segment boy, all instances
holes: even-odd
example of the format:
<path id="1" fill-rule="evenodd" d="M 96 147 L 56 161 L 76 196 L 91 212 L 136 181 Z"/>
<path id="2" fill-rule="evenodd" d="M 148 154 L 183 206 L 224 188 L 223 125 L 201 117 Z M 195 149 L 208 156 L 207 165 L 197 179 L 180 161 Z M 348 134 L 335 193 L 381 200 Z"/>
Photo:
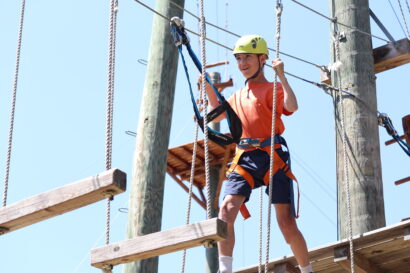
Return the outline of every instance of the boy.
<path id="1" fill-rule="evenodd" d="M 266 42 L 263 38 L 257 35 L 248 35 L 240 38 L 235 45 L 233 52 L 236 59 L 238 68 L 246 79 L 244 88 L 237 91 L 228 101 L 235 112 L 241 120 L 243 131 L 241 141 L 237 147 L 241 154 L 235 159 L 230 168 L 228 178 L 225 185 L 225 196 L 219 212 L 219 218 L 225 221 L 228 225 L 228 236 L 226 240 L 218 242 L 219 260 L 219 273 L 232 273 L 232 257 L 235 240 L 234 229 L 234 223 L 241 206 L 249 200 L 252 189 L 269 183 L 270 147 L 272 109 L 273 83 L 267 81 L 264 75 L 263 67 L 268 57 L 268 50 Z M 302 273 L 308 273 L 313 271 L 309 261 L 306 243 L 296 224 L 293 198 L 292 175 L 288 167 L 284 172 L 281 168 L 274 174 L 273 185 L 273 197 L 272 201 L 274 205 L 278 224 L 286 241 L 290 246 L 298 263 Z M 287 143 L 281 136 L 284 130 L 284 125 L 281 119 L 281 114 L 290 115 L 298 109 L 296 97 L 284 74 L 284 63 L 279 59 L 271 61 L 281 83 L 277 84 L 275 135 L 275 150 L 283 162 L 287 162 L 289 158 L 289 153 L 281 148 Z M 208 84 L 207 91 L 211 108 L 217 107 L 219 102 Z M 222 115 L 213 120 L 216 122 L 226 117 Z"/>

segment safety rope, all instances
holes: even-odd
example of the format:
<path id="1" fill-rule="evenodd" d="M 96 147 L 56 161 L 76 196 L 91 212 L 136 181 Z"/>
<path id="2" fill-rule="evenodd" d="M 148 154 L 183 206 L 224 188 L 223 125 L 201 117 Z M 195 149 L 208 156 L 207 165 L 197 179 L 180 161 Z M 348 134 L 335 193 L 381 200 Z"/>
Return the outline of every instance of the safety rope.
<path id="1" fill-rule="evenodd" d="M 310 61 L 304 59 L 284 52 L 280 52 L 280 54 L 311 65 L 317 67 L 317 68 L 321 68 L 322 66 Z M 242 37 L 240 35 L 228 30 L 227 28 L 220 27 L 212 23 L 205 21 L 205 24 L 209 25 L 217 29 L 234 36 L 238 38 Z M 158 12 L 145 4 L 139 0 L 133 0 L 163 18 L 169 21 L 170 19 L 164 15 Z M 170 5 L 171 4 L 189 14 L 195 18 L 199 21 L 200 17 L 196 15 L 195 14 L 174 2 L 170 1 Z M 205 39 L 211 42 L 228 50 L 232 51 L 232 48 L 229 47 L 211 39 L 207 37 Z M 201 35 L 189 29 L 185 28 L 185 30 L 197 36 Z M 274 52 L 275 50 L 276 49 L 268 48 L 269 50 Z"/>
<path id="2" fill-rule="evenodd" d="M 270 248 L 271 222 L 271 218 L 273 187 L 273 181 L 274 155 L 274 148 L 275 144 L 274 141 L 275 137 L 276 121 L 276 113 L 277 93 L 278 75 L 275 69 L 274 84 L 273 90 L 272 109 L 272 128 L 271 135 L 270 158 L 269 183 L 269 197 L 267 227 L 266 250 L 265 269 L 265 273 L 268 273 L 269 252 Z M 276 55 L 276 59 L 279 59 L 279 55 L 281 27 L 281 17 L 283 9 L 282 0 L 277 0 L 276 3 Z"/>
<path id="3" fill-rule="evenodd" d="M 387 132 L 398 144 L 403 151 L 409 156 L 410 156 L 410 145 L 409 145 L 403 140 L 401 138 L 394 127 L 392 122 L 388 115 L 384 113 L 380 113 L 378 117 L 378 121 L 379 125 L 385 128 Z"/>
<path id="4" fill-rule="evenodd" d="M 397 14 L 395 9 L 391 2 L 391 0 L 388 0 L 389 3 L 392 10 L 395 15 L 397 21 L 399 25 L 403 32 L 404 36 L 406 36 L 405 30 L 404 29 Z"/>
<path id="5" fill-rule="evenodd" d="M 112 148 L 113 126 L 114 97 L 114 89 L 115 67 L 115 60 L 116 38 L 116 24 L 118 8 L 118 0 L 110 0 L 110 8 L 109 31 L 109 41 L 108 76 L 107 99 L 106 128 L 106 170 L 111 169 L 112 161 Z M 108 246 L 110 239 L 110 224 L 111 208 L 110 204 L 113 199 L 113 194 L 109 192 L 106 193 L 107 198 L 106 209 L 106 227 L 105 242 Z M 107 265 L 102 269 L 104 273 L 112 273 L 112 265 Z"/>
<path id="6" fill-rule="evenodd" d="M 345 27 L 358 32 L 365 35 L 384 41 L 388 43 L 392 43 L 390 41 L 380 37 L 367 32 L 361 30 L 338 21 L 337 18 L 331 18 L 319 12 L 314 9 L 307 6 L 300 2 L 295 0 L 290 0 L 293 2 L 303 7 L 328 20 L 335 24 L 337 24 Z"/>
<path id="7" fill-rule="evenodd" d="M 7 205 L 7 198 L 9 182 L 10 167 L 11 161 L 12 146 L 14 126 L 15 113 L 17 92 L 18 81 L 20 62 L 21 52 L 22 38 L 24 22 L 25 6 L 25 0 L 22 0 L 21 4 L 20 21 L 19 25 L 18 38 L 16 58 L 14 78 L 13 87 L 13 91 L 11 109 L 9 129 L 8 142 L 8 146 L 6 163 L 6 167 L 4 183 L 3 200 L 3 207 Z"/>
<path id="8" fill-rule="evenodd" d="M 347 157 L 347 138 L 345 129 L 344 108 L 343 101 L 344 99 L 341 92 L 338 92 L 337 95 L 339 102 L 339 108 L 341 112 L 340 115 L 340 120 L 342 141 L 343 153 L 343 164 L 345 185 L 345 189 L 347 201 L 347 205 L 348 219 L 347 223 L 348 229 L 348 238 L 350 251 L 350 255 L 351 273 L 355 273 L 354 247 L 353 245 L 352 224 L 351 206 L 350 189 L 350 184 L 348 172 Z M 340 46 L 339 44 L 340 40 L 339 33 L 335 32 L 334 43 L 335 52 L 336 56 L 336 61 L 340 61 Z M 338 75 L 338 81 L 340 87 L 342 84 L 340 75 Z"/>
<path id="9" fill-rule="evenodd" d="M 190 182 L 189 188 L 188 201 L 186 213 L 186 224 L 187 226 L 190 222 L 191 209 L 192 199 L 192 190 L 194 182 L 195 171 L 196 157 L 197 153 L 198 137 L 198 128 L 199 126 L 197 121 L 195 118 L 195 137 L 193 146 L 193 150 L 191 164 L 190 179 L 189 184 Z M 183 252 L 182 260 L 181 273 L 184 273 L 185 269 L 186 261 L 186 249 L 184 249 Z"/>
<path id="10" fill-rule="evenodd" d="M 207 194 L 207 202 L 206 206 L 207 214 L 207 219 L 210 219 L 212 217 L 211 210 L 211 194 L 209 176 L 209 161 L 208 136 L 207 115 L 207 111 L 208 103 L 206 93 L 206 81 L 202 80 L 201 83 L 201 98 L 203 106 L 204 138 L 204 145 L 205 175 Z M 202 75 L 202 79 L 205 79 L 206 77 L 206 47 L 205 49 L 206 30 L 204 12 L 204 1 L 200 0 L 200 30 L 201 54 L 202 72 L 201 70 Z"/>
<path id="11" fill-rule="evenodd" d="M 403 8 L 401 2 L 401 0 L 397 0 L 397 1 L 399 5 L 403 20 L 404 23 L 407 36 L 407 40 L 408 38 L 410 41 L 410 34 L 409 29 L 408 27 L 406 18 L 404 14 Z M 409 11 L 410 13 L 410 8 Z"/>
<path id="12" fill-rule="evenodd" d="M 410 6 L 408 0 L 404 0 L 406 1 L 406 5 L 409 13 L 410 13 Z"/>

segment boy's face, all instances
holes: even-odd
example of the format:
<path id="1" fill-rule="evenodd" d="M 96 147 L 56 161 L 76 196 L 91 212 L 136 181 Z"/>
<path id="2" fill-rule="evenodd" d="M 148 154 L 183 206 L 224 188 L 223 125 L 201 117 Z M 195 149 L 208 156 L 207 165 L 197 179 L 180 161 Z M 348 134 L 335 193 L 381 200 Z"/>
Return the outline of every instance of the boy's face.
<path id="1" fill-rule="evenodd" d="M 251 77 L 256 73 L 259 68 L 259 66 L 261 66 L 265 63 L 266 59 L 266 55 L 262 55 L 243 53 L 237 53 L 239 54 L 235 54 L 235 57 L 237 62 L 238 68 L 241 72 L 245 78 L 247 78 Z"/>

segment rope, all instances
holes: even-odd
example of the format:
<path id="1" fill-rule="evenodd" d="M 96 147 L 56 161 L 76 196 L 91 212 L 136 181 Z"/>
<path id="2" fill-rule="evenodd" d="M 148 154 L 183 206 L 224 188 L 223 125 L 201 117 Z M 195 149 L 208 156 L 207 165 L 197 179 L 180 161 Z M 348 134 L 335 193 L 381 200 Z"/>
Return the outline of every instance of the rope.
<path id="1" fill-rule="evenodd" d="M 205 49 L 206 30 L 204 12 L 204 1 L 200 0 L 200 29 L 201 55 L 202 71 L 201 97 L 203 105 L 204 117 L 203 116 L 204 128 L 204 145 L 205 175 L 207 194 L 207 206 L 206 204 L 207 212 L 207 219 L 210 219 L 212 217 L 211 212 L 211 193 L 209 177 L 209 158 L 208 153 L 209 155 L 208 146 L 208 130 L 207 111 L 208 103 L 206 93 L 206 80 L 205 82 L 206 74 L 206 47 Z"/>
<path id="2" fill-rule="evenodd" d="M 345 126 L 344 113 L 343 96 L 339 91 L 338 95 L 339 103 L 340 112 L 341 111 L 340 115 L 341 121 L 340 119 L 342 139 L 343 153 L 343 162 L 345 185 L 345 190 L 347 198 L 347 205 L 348 219 L 347 223 L 348 229 L 348 239 L 349 243 L 350 253 L 351 273 L 355 273 L 355 267 L 353 243 L 352 236 L 353 238 L 352 231 L 352 224 L 351 207 L 350 188 L 350 184 L 348 172 L 347 157 L 347 144 Z M 339 37 L 335 37 L 334 42 L 336 57 L 336 61 L 340 61 Z M 339 74 L 338 79 L 339 86 L 341 86 L 341 78 Z"/>
<path id="3" fill-rule="evenodd" d="M 318 68 L 321 68 L 322 66 L 314 63 L 310 61 L 292 55 L 287 53 L 281 52 L 279 52 L 283 55 L 294 59 L 305 63 L 309 64 Z M 209 22 L 205 21 L 205 24 L 209 25 L 217 29 L 239 38 L 242 36 L 240 35 L 228 30 L 227 27 L 223 28 L 219 26 Z M 196 15 L 195 14 L 174 2 L 170 1 L 170 5 L 171 4 L 182 10 L 195 18 L 199 21 L 200 21 L 200 17 Z M 170 19 L 151 8 L 145 4 L 138 0 L 134 0 L 138 3 L 155 13 L 165 19 L 169 21 Z M 213 43 L 231 51 L 232 51 L 232 48 L 226 46 L 210 39 L 208 38 L 205 39 Z M 184 29 L 197 36 L 201 36 L 193 31 L 186 28 Z M 270 50 L 274 52 L 275 52 L 275 49 L 269 48 L 268 49 Z"/>
<path id="4" fill-rule="evenodd" d="M 194 182 L 195 169 L 196 157 L 197 153 L 198 133 L 198 123 L 196 119 L 195 120 L 195 125 L 196 123 L 195 130 L 195 138 L 193 146 L 193 151 L 191 164 L 190 179 L 189 184 L 190 182 L 189 189 L 189 194 L 187 207 L 186 216 L 186 224 L 187 226 L 190 222 L 191 207 L 192 201 L 192 190 Z M 183 252 L 182 260 L 181 273 L 184 273 L 185 269 L 186 261 L 186 249 L 184 249 Z"/>
<path id="5" fill-rule="evenodd" d="M 345 93 L 356 98 L 360 100 L 357 96 L 346 90 L 322 83 L 318 83 L 313 81 L 308 80 L 304 78 L 288 72 L 283 72 L 287 75 L 308 83 L 309 83 L 324 90 L 329 94 L 328 92 L 329 90 L 334 91 Z M 140 1 L 138 0 L 133 0 L 145 7 L 149 10 L 166 20 L 170 21 L 171 19 L 167 17 L 146 5 Z M 222 47 L 229 50 L 232 50 L 232 48 L 208 38 L 205 37 L 205 39 L 214 44 Z M 187 28 L 183 28 L 187 31 L 197 36 L 201 35 Z M 268 64 L 264 64 L 267 65 L 265 66 L 272 67 L 272 66 Z M 279 52 L 280 54 L 285 55 L 285 53 L 281 52 Z M 363 100 L 362 103 L 366 103 Z M 273 51 L 274 50 L 269 48 L 269 49 Z M 322 66 L 321 69 L 323 68 Z"/>
<path id="6" fill-rule="evenodd" d="M 271 224 L 271 217 L 273 185 L 273 181 L 274 151 L 274 145 L 276 122 L 276 111 L 277 95 L 277 91 L 278 75 L 275 69 L 274 84 L 273 90 L 272 115 L 272 121 L 271 142 L 270 159 L 269 182 L 269 199 L 268 210 L 267 229 L 266 250 L 265 269 L 265 273 L 268 273 L 269 252 L 270 246 Z M 276 59 L 279 59 L 280 38 L 281 28 L 281 16 L 283 9 L 282 0 L 276 0 L 276 13 L 277 17 L 276 24 Z"/>
<path id="7" fill-rule="evenodd" d="M 113 125 L 114 92 L 115 60 L 116 38 L 116 24 L 118 8 L 118 0 L 110 0 L 110 9 L 109 32 L 109 49 L 108 72 L 107 102 L 106 125 L 106 170 L 111 169 L 112 161 L 112 147 Z M 110 222 L 111 208 L 110 203 L 113 199 L 113 194 L 109 192 L 105 193 L 107 197 L 106 212 L 106 231 L 105 242 L 108 246 L 110 239 Z M 112 265 L 106 265 L 106 267 L 102 269 L 104 273 L 112 273 Z"/>
<path id="8" fill-rule="evenodd" d="M 406 4 L 409 14 L 410 12 L 410 6 L 408 2 L 408 0 L 406 0 Z"/>
<path id="9" fill-rule="evenodd" d="M 391 8 L 393 11 L 397 20 L 397 21 L 401 28 L 403 32 L 404 36 L 406 36 L 405 30 L 404 29 L 399 19 L 395 9 L 394 8 L 394 7 L 391 2 L 391 0 L 388 0 L 389 3 Z"/>
<path id="10" fill-rule="evenodd" d="M 259 205 L 260 203 L 259 212 L 259 246 L 258 273 L 261 273 L 262 271 L 262 260 L 263 252 L 262 254 L 263 242 L 263 190 L 261 186 L 260 190 Z"/>
<path id="11" fill-rule="evenodd" d="M 324 18 L 334 23 L 345 27 L 358 32 L 365 35 L 384 41 L 388 43 L 392 43 L 390 41 L 380 37 L 367 32 L 361 30 L 351 26 L 345 24 L 338 21 L 337 18 L 331 18 L 305 5 L 300 2 L 295 0 L 290 0 L 301 6 L 307 9 Z"/>
<path id="12" fill-rule="evenodd" d="M 407 36 L 407 37 L 410 41 L 410 34 L 409 29 L 407 23 L 407 21 L 405 17 L 404 12 L 402 7 L 401 2 L 402 1 L 398 0 L 397 1 L 399 5 L 403 20 L 404 23 Z M 407 7 L 409 7 L 408 4 Z M 410 13 L 410 8 L 409 11 Z"/>
<path id="13" fill-rule="evenodd" d="M 21 51 L 22 37 L 24 22 L 25 4 L 25 0 L 22 0 L 21 4 L 20 21 L 19 25 L 18 38 L 16 58 L 14 79 L 13 88 L 12 102 L 11 109 L 9 129 L 8 144 L 7 156 L 6 163 L 6 167 L 4 184 L 3 201 L 3 207 L 7 206 L 7 196 L 8 192 L 9 178 L 11 158 L 12 146 L 14 126 L 15 112 L 16 105 L 17 89 L 19 72 Z"/>

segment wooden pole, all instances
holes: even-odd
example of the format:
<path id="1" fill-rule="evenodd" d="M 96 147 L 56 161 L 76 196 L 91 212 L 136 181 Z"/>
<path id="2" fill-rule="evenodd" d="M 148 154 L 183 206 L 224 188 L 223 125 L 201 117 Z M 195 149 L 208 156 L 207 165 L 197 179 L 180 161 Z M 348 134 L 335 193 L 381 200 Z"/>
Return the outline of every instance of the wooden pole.
<path id="1" fill-rule="evenodd" d="M 129 239 L 161 230 L 161 223 L 163 203 L 164 185 L 168 147 L 173 106 L 178 60 L 178 53 L 171 36 L 169 22 L 161 17 L 154 14 L 152 29 L 152 34 L 150 43 L 147 69 L 142 100 L 141 104 L 134 157 L 132 180 L 129 205 L 129 214 L 127 235 Z M 158 257 L 126 264 L 123 273 L 154 273 L 158 271 Z M 169 0 L 156 1 L 156 10 L 169 18 L 176 16 L 182 17 L 182 11 L 171 4 Z M 184 0 L 171 0 L 177 4 L 184 7 Z"/>
<path id="2" fill-rule="evenodd" d="M 218 217 L 218 207 L 214 207 L 216 193 L 219 180 L 219 174 L 221 169 L 221 165 L 216 165 L 214 166 L 210 166 L 210 184 L 211 198 L 210 202 L 211 210 L 211 217 Z M 213 273 L 218 271 L 219 267 L 219 262 L 218 249 L 216 243 L 215 246 L 211 248 L 206 248 L 206 273 Z M 210 75 L 211 80 L 213 84 L 217 83 L 221 83 L 221 77 L 220 73 L 216 72 L 212 72 Z M 218 131 L 220 130 L 220 122 L 211 122 L 208 127 Z"/>
<path id="3" fill-rule="evenodd" d="M 374 63 L 372 51 L 372 42 L 370 36 L 348 28 L 338 25 L 337 29 L 345 34 L 345 38 L 339 39 L 339 51 L 342 64 L 337 71 L 332 71 L 332 83 L 336 86 L 349 90 L 366 103 L 367 107 L 357 99 L 343 94 L 345 133 L 347 141 L 347 165 L 351 204 L 352 226 L 353 235 L 373 230 L 385 226 L 385 218 L 378 128 L 376 113 L 377 106 L 375 77 L 374 72 Z M 344 133 L 341 126 L 341 109 L 335 93 L 336 150 L 337 164 L 338 198 L 338 215 L 339 235 L 343 238 L 348 238 L 348 220 L 347 193 L 345 189 L 343 145 L 342 138 Z M 370 34 L 369 4 L 367 0 L 330 0 L 331 10 L 331 16 L 340 22 Z M 332 51 L 334 61 L 336 61 L 335 46 Z M 331 26 L 332 36 L 334 33 L 334 25 Z"/>

